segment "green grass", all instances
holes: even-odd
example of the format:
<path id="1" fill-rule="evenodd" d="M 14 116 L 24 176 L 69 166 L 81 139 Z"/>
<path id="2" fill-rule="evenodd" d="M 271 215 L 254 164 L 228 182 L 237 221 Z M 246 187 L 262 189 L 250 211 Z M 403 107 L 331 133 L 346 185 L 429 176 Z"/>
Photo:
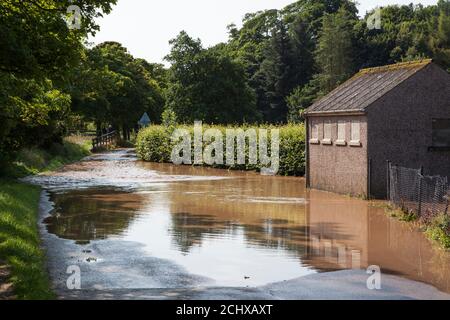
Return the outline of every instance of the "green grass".
<path id="1" fill-rule="evenodd" d="M 384 204 L 379 206 L 380 207 L 384 208 L 385 212 L 391 217 L 406 222 L 413 222 L 417 223 L 420 228 L 424 231 L 426 236 L 431 240 L 437 243 L 441 247 L 445 249 L 450 249 L 450 219 L 449 215 L 441 214 L 434 217 L 429 221 L 424 221 L 423 219 L 419 219 L 415 213 L 396 208 L 389 204 Z"/>
<path id="2" fill-rule="evenodd" d="M 20 299 L 51 299 L 56 297 L 51 291 L 45 261 L 45 255 L 40 246 L 40 241 L 38 229 L 38 210 L 41 188 L 18 182 L 14 178 L 55 170 L 66 164 L 77 161 L 90 154 L 91 145 L 89 139 L 81 140 L 73 137 L 65 140 L 63 145 L 55 144 L 48 150 L 43 150 L 36 148 L 27 148 L 18 152 L 14 160 L 2 167 L 3 171 L 0 177 L 0 263 L 7 263 L 11 272 L 11 281 L 13 285 L 15 295 Z"/>
<path id="3" fill-rule="evenodd" d="M 392 205 L 388 203 L 384 203 L 382 204 L 375 204 L 372 206 L 383 208 L 386 214 L 391 217 L 406 222 L 414 222 L 418 221 L 418 218 L 416 214 L 412 212 L 408 212 L 399 208 L 397 208 Z"/>
<path id="4" fill-rule="evenodd" d="M 26 148 L 17 153 L 15 160 L 10 163 L 7 167 L 5 175 L 14 178 L 37 174 L 42 172 L 53 171 L 63 166 L 63 165 L 77 161 L 90 154 L 91 144 L 89 140 L 82 142 L 81 144 L 72 142 L 65 140 L 63 145 L 55 144 L 48 150 L 44 150 L 36 148 Z"/>
<path id="5" fill-rule="evenodd" d="M 14 291 L 19 299 L 53 299 L 54 295 L 51 290 L 45 264 L 45 256 L 40 247 L 40 242 L 37 223 L 40 188 L 10 180 L 1 179 L 0 182 L 0 260 L 8 264 L 11 272 L 11 282 L 13 283 Z"/>
<path id="6" fill-rule="evenodd" d="M 446 249 L 450 249 L 450 217 L 444 214 L 440 214 L 432 219 L 430 223 L 427 225 L 425 233 L 429 238 L 435 241 L 442 247 Z"/>

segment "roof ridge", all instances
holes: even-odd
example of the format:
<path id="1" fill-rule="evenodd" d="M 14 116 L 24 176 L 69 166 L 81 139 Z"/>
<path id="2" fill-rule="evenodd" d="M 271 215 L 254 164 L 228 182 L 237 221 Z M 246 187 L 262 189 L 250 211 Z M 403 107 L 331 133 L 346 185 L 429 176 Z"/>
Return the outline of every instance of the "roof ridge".
<path id="1" fill-rule="evenodd" d="M 423 70 L 434 61 L 431 59 L 418 60 L 394 64 L 373 68 L 363 69 L 352 77 L 323 97 L 317 100 L 307 109 L 306 114 L 339 112 L 351 110 L 352 111 L 358 110 L 364 112 L 369 106 L 399 85 Z"/>
<path id="2" fill-rule="evenodd" d="M 404 68 L 416 68 L 423 67 L 433 62 L 433 59 L 422 59 L 420 60 L 419 60 L 404 62 L 376 67 L 361 69 L 355 76 L 372 73 L 384 72 L 389 71 L 396 70 Z"/>

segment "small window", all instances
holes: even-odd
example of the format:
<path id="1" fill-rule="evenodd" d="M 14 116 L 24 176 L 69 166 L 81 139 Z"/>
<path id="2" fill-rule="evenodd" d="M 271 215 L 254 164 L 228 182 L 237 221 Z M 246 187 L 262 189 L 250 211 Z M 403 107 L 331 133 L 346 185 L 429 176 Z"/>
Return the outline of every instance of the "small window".
<path id="1" fill-rule="evenodd" d="M 440 148 L 446 148 L 450 147 L 450 119 L 433 119 L 432 122 L 432 141 L 433 147 Z"/>
<path id="2" fill-rule="evenodd" d="M 310 143 L 313 144 L 319 144 L 319 124 L 317 122 L 313 122 L 311 128 L 311 136 Z"/>
<path id="3" fill-rule="evenodd" d="M 332 144 L 332 125 L 331 121 L 325 121 L 324 124 L 324 137 L 322 141 L 322 145 L 323 144 L 329 145 Z"/>
<path id="4" fill-rule="evenodd" d="M 361 146 L 360 135 L 360 129 L 361 131 L 360 125 L 360 121 L 358 120 L 353 120 L 351 123 L 351 137 L 350 146 Z"/>
<path id="5" fill-rule="evenodd" d="M 342 120 L 339 120 L 337 126 L 337 138 L 336 145 L 346 145 L 346 121 Z"/>

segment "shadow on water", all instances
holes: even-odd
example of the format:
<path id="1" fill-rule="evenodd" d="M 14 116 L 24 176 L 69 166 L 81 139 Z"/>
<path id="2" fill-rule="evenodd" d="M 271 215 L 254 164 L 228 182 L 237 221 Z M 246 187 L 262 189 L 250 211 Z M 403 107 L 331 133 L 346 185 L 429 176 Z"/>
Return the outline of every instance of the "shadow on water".
<path id="1" fill-rule="evenodd" d="M 129 228 L 131 221 L 137 217 L 140 209 L 144 202 L 143 196 L 138 194 L 111 190 L 93 190 L 87 189 L 85 190 L 73 191 L 52 195 L 51 199 L 54 204 L 54 208 L 50 216 L 44 219 L 48 232 L 56 235 L 61 238 L 66 239 L 75 240 L 79 243 L 87 243 L 92 240 L 97 240 L 119 235 Z"/>

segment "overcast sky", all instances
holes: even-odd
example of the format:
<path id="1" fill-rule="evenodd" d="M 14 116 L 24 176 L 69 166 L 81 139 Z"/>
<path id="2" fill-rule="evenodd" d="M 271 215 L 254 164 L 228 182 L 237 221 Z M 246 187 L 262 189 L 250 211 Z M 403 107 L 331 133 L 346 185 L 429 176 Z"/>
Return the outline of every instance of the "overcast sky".
<path id="1" fill-rule="evenodd" d="M 243 16 L 247 13 L 267 9 L 281 9 L 295 0 L 119 0 L 111 14 L 97 21 L 102 29 L 95 37 L 88 40 L 96 44 L 106 41 L 116 41 L 121 43 L 136 57 L 145 59 L 151 62 L 159 62 L 164 63 L 163 59 L 170 49 L 168 41 L 176 36 L 181 30 L 185 30 L 193 37 L 201 39 L 204 46 L 208 47 L 227 40 L 228 36 L 226 26 L 233 22 L 240 27 Z M 399 4 L 420 3 L 425 5 L 436 4 L 438 0 L 358 0 L 360 15 L 373 8 L 390 4 Z"/>

